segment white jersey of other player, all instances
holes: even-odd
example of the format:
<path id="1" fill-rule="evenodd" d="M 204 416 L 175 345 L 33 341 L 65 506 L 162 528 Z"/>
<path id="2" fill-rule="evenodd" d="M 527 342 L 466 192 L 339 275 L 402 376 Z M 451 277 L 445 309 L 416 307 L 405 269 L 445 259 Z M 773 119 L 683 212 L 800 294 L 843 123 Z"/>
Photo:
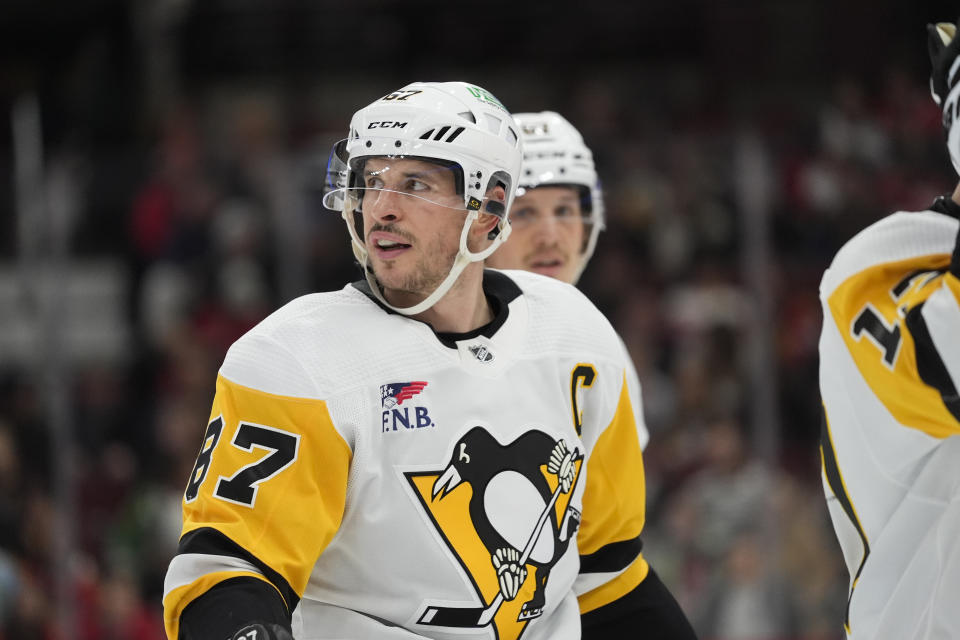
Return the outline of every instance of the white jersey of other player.
<path id="1" fill-rule="evenodd" d="M 649 570 L 639 548 L 644 516 L 644 477 L 637 427 L 625 378 L 625 353 L 609 322 L 574 287 L 533 273 L 486 271 L 483 284 L 497 319 L 481 331 L 455 336 L 434 333 L 428 325 L 389 311 L 354 284 L 338 292 L 304 296 L 277 311 L 233 346 L 222 366 L 205 443 L 184 498 L 184 536 L 166 577 L 164 601 L 168 636 L 176 637 L 180 612 L 196 597 L 222 581 L 238 575 L 270 580 L 294 611 L 293 634 L 300 640 L 336 638 L 476 638 L 573 640 L 580 637 L 581 614 L 603 606 L 638 586 Z M 349 327 L 350 332 L 333 334 L 328 327 Z"/>
<path id="2" fill-rule="evenodd" d="M 960 458 L 960 399 L 957 395 L 960 370 L 960 280 L 948 271 L 959 225 L 941 201 L 932 211 L 893 214 L 861 232 L 842 248 L 823 277 L 820 292 L 825 319 L 820 344 L 820 384 L 825 414 L 822 443 L 823 481 L 829 510 L 851 577 L 846 626 L 849 639 L 893 638 L 904 639 L 960 638 L 960 618 L 955 607 L 960 588 Z"/>

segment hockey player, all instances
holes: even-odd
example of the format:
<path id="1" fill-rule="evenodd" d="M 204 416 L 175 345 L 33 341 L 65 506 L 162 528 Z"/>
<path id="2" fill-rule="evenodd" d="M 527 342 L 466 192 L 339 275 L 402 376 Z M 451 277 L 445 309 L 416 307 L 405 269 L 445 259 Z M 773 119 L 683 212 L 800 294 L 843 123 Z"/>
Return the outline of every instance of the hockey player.
<path id="1" fill-rule="evenodd" d="M 559 113 L 545 111 L 537 113 L 518 113 L 513 115 L 520 129 L 524 152 L 517 196 L 510 213 L 511 239 L 487 260 L 488 266 L 500 269 L 521 269 L 553 277 L 571 284 L 576 284 L 594 251 L 599 233 L 605 226 L 602 194 L 591 151 L 584 143 L 581 134 Z"/>
<path id="2" fill-rule="evenodd" d="M 575 286 L 595 249 L 599 233 L 605 228 L 604 207 L 602 193 L 591 150 L 585 144 L 581 135 L 572 124 L 557 112 L 546 111 L 537 113 L 515 113 L 514 117 L 520 129 L 524 152 L 517 196 L 510 211 L 511 239 L 487 259 L 487 265 L 499 269 L 518 269 L 544 274 Z M 672 638 L 688 638 L 695 636 L 681 609 L 652 569 L 638 591 L 657 595 L 650 600 L 657 604 L 647 608 L 643 627 L 661 627 Z M 624 347 L 628 386 L 636 416 L 639 439 L 643 448 L 649 437 L 642 415 L 640 385 L 636 371 Z"/>
<path id="3" fill-rule="evenodd" d="M 535 113 L 516 113 L 514 117 L 519 127 L 523 146 L 523 158 L 517 194 L 510 212 L 511 234 L 508 241 L 487 259 L 487 266 L 499 269 L 517 269 L 543 274 L 575 286 L 594 251 L 599 234 L 605 226 L 603 197 L 591 150 L 585 145 L 580 133 L 560 114 L 550 111 Z M 635 369 L 628 355 L 628 382 L 638 422 L 638 429 L 641 446 L 645 447 L 649 438 L 640 407 L 640 383 Z"/>
<path id="4" fill-rule="evenodd" d="M 501 103 L 482 87 L 459 83 L 414 83 L 379 99 L 354 114 L 347 139 L 333 149 L 326 205 L 341 212 L 366 279 L 335 292 L 307 295 L 279 309 L 232 346 L 221 368 L 209 422 L 183 498 L 184 533 L 165 580 L 164 611 L 168 638 L 241 640 L 349 638 L 407 639 L 426 638 L 575 639 L 634 635 L 651 597 L 637 589 L 648 573 L 638 540 L 644 521 L 643 465 L 622 346 L 606 319 L 574 288 L 530 273 L 483 270 L 483 261 L 510 235 L 509 211 L 520 172 L 521 148 L 516 124 Z M 652 628 L 646 638 L 669 637 Z"/>
<path id="5" fill-rule="evenodd" d="M 958 243 L 960 187 L 951 197 L 939 197 L 928 211 L 894 213 L 860 232 L 840 250 L 823 276 L 820 292 L 825 318 L 820 343 L 820 385 L 825 416 L 821 446 L 823 482 L 829 511 L 851 576 L 845 628 L 848 639 L 886 638 L 923 639 L 960 637 L 960 618 L 955 609 L 960 586 L 960 474 L 960 399 L 960 247 Z M 960 129 L 955 118 L 960 88 L 957 72 L 959 46 L 955 24 L 928 25 L 933 97 L 942 110 L 948 148 L 955 168 L 960 172 Z"/>

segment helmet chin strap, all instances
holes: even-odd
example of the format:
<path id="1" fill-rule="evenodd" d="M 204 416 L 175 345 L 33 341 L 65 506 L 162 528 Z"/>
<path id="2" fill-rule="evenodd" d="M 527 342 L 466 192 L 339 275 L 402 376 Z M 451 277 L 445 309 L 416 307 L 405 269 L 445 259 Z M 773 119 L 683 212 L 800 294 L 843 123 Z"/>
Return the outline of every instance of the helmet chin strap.
<path id="1" fill-rule="evenodd" d="M 504 234 L 499 234 L 487 248 L 479 252 L 470 251 L 468 245 L 469 232 L 473 222 L 479 217 L 479 211 L 473 210 L 468 212 L 461 233 L 459 250 L 452 266 L 445 279 L 424 300 L 410 307 L 397 307 L 388 302 L 383 295 L 381 288 L 369 263 L 369 253 L 364 245 L 358 238 L 352 225 L 348 222 L 353 243 L 354 254 L 363 265 L 367 281 L 375 297 L 383 304 L 397 313 L 408 316 L 416 315 L 429 309 L 437 303 L 451 288 L 464 270 L 470 263 L 484 260 L 502 243 Z"/>
<path id="2" fill-rule="evenodd" d="M 587 246 L 580 255 L 577 267 L 571 284 L 576 285 L 586 268 L 594 252 L 599 234 L 599 230 L 594 223 L 591 227 Z"/>

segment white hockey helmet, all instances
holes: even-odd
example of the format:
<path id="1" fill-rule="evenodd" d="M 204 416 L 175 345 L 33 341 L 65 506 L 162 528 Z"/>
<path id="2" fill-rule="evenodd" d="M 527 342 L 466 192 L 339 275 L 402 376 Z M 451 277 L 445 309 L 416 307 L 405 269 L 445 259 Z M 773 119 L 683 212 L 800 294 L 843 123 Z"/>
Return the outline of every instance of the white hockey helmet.
<path id="1" fill-rule="evenodd" d="M 599 234 L 605 227 L 604 208 L 601 188 L 590 149 L 584 143 L 582 136 L 573 125 L 562 116 L 552 110 L 536 113 L 518 113 L 513 115 L 520 129 L 523 148 L 523 161 L 517 196 L 528 190 L 543 186 L 573 186 L 581 192 L 581 206 L 584 214 L 587 234 L 575 280 L 579 277 L 594 252 Z"/>
<path id="2" fill-rule="evenodd" d="M 510 114 L 498 99 L 481 87 L 464 82 L 415 82 L 384 96 L 355 113 L 351 121 L 348 137 L 335 145 L 328 162 L 323 202 L 327 208 L 341 212 L 350 232 L 354 253 L 364 269 L 374 294 L 385 304 L 399 313 L 413 315 L 428 309 L 446 293 L 469 263 L 484 260 L 509 236 L 510 227 L 507 213 L 514 199 L 522 158 L 518 128 Z M 373 157 L 406 158 L 436 162 L 452 169 L 462 201 L 452 208 L 467 212 L 457 257 L 446 279 L 422 302 L 407 308 L 392 307 L 383 297 L 372 270 L 363 237 L 361 206 L 364 192 L 371 190 L 363 186 L 362 174 L 364 162 Z M 500 218 L 490 236 L 491 244 L 482 251 L 472 252 L 467 246 L 469 228 L 482 209 Z M 499 184 L 506 192 L 505 204 L 486 199 L 487 192 Z"/>

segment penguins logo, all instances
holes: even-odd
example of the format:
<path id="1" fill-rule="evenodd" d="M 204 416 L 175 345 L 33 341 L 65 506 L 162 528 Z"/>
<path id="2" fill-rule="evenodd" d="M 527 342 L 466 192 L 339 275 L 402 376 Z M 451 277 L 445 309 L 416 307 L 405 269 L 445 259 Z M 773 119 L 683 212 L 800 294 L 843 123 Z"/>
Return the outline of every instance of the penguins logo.
<path id="1" fill-rule="evenodd" d="M 522 635 L 530 621 L 542 615 L 545 602 L 545 589 L 552 567 L 563 556 L 580 523 L 580 512 L 570 504 L 579 479 L 583 456 L 578 447 L 570 449 L 566 443 L 537 430 L 526 432 L 508 445 L 501 445 L 485 428 L 475 426 L 454 445 L 448 465 L 442 471 L 404 473 L 424 509 L 473 584 L 482 605 L 460 607 L 428 603 L 416 621 L 420 625 L 454 628 L 480 628 L 493 624 L 497 639 L 516 640 Z"/>

